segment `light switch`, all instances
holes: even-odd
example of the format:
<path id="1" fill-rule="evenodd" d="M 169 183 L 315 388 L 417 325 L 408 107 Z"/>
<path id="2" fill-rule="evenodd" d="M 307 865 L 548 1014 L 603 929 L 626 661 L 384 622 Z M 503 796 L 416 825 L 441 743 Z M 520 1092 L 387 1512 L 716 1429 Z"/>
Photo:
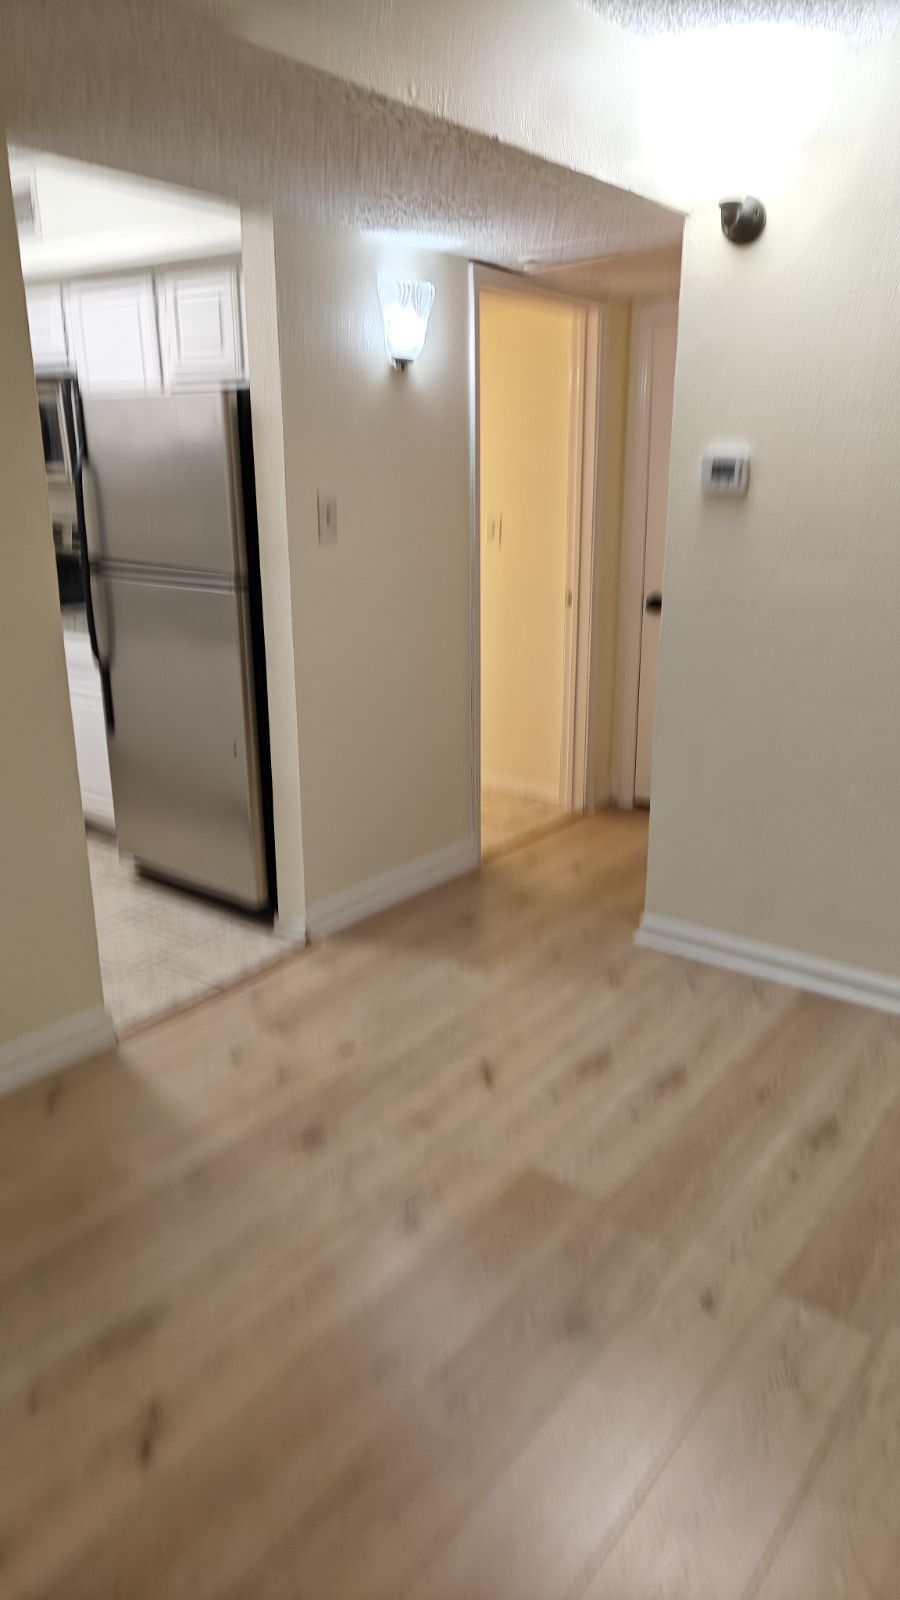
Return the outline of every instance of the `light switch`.
<path id="1" fill-rule="evenodd" d="M 749 481 L 750 452 L 749 446 L 740 444 L 722 444 L 708 447 L 702 459 L 701 484 L 703 495 L 741 497 L 747 494 Z"/>
<path id="2" fill-rule="evenodd" d="M 317 498 L 318 508 L 318 539 L 320 545 L 337 542 L 337 506 L 336 495 L 332 492 L 327 492 L 319 490 Z"/>

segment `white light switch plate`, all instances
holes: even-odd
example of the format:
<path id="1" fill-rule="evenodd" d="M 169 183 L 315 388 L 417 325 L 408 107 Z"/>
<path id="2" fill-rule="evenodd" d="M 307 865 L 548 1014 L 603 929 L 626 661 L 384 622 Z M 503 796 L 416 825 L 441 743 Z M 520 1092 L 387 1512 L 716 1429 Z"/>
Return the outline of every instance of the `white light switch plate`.
<path id="1" fill-rule="evenodd" d="M 337 542 L 337 506 L 336 495 L 332 492 L 319 491 L 317 496 L 318 510 L 318 540 L 320 545 Z"/>

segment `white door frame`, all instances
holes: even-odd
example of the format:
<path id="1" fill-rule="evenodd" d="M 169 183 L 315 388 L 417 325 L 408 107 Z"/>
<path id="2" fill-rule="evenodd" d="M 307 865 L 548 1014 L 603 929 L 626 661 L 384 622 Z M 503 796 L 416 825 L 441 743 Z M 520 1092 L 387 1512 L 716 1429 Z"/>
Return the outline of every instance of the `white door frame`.
<path id="1" fill-rule="evenodd" d="M 678 301 L 667 299 L 634 304 L 632 322 L 626 426 L 626 452 L 621 539 L 611 773 L 612 801 L 622 809 L 633 809 L 640 672 L 644 569 L 650 462 L 650 432 L 653 374 L 653 348 L 655 328 L 677 320 Z"/>
<path id="2" fill-rule="evenodd" d="M 582 314 L 576 321 L 573 355 L 574 379 L 570 401 L 571 430 L 567 548 L 567 603 L 562 744 L 560 767 L 560 805 L 563 810 L 588 811 L 593 807 L 593 640 L 596 489 L 601 376 L 604 368 L 602 305 L 533 283 L 526 277 L 473 263 L 470 272 L 470 449 L 471 483 L 470 598 L 470 801 L 472 834 L 480 860 L 481 718 L 480 609 L 481 548 L 480 459 L 480 291 L 485 288 L 553 300 L 574 307 Z"/>
<path id="3" fill-rule="evenodd" d="M 597 681 L 594 617 L 598 614 L 600 545 L 598 479 L 600 463 L 600 432 L 606 404 L 606 327 L 600 303 L 585 303 L 582 333 L 583 348 L 576 366 L 582 387 L 572 421 L 579 419 L 581 425 L 572 427 L 573 460 L 570 479 L 577 497 L 570 519 L 570 543 L 573 555 L 569 578 L 574 604 L 567 613 L 573 618 L 574 636 L 571 647 L 572 688 L 568 719 L 571 735 L 567 790 L 562 803 L 565 810 L 591 812 L 595 803 L 595 708 Z"/>

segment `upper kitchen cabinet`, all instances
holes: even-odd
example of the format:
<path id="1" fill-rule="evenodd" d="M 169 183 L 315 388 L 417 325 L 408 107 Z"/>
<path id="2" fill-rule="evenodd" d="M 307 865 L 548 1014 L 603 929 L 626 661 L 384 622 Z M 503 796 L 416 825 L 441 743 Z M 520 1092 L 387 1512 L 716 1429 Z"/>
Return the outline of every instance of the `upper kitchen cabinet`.
<path id="1" fill-rule="evenodd" d="M 240 381 L 245 376 L 239 273 L 235 265 L 197 270 L 179 270 L 160 275 L 157 280 L 160 338 L 164 383 L 166 390 Z"/>
<path id="2" fill-rule="evenodd" d="M 80 385 L 84 391 L 158 392 L 162 387 L 153 279 L 149 274 L 73 284 L 65 291 L 67 320 L 74 361 Z"/>
<path id="3" fill-rule="evenodd" d="M 30 285 L 26 290 L 26 303 L 35 371 L 61 371 L 67 367 L 69 360 L 60 284 Z"/>

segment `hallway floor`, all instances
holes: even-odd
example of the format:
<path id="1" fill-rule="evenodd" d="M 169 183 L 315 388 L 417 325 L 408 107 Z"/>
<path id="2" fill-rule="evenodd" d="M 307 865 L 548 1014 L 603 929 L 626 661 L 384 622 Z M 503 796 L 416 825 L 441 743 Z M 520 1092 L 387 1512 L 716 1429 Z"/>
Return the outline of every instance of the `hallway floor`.
<path id="1" fill-rule="evenodd" d="M 88 853 L 106 1007 L 118 1031 L 229 983 L 285 953 L 286 947 L 270 928 L 240 913 L 139 875 L 130 860 L 120 858 L 113 838 L 96 830 L 88 830 Z"/>
<path id="2" fill-rule="evenodd" d="M 557 803 L 514 794 L 484 785 L 481 793 L 481 820 L 482 856 L 490 855 L 546 830 L 564 817 Z"/>
<path id="3" fill-rule="evenodd" d="M 0 1100 L 0 1594 L 17 1600 L 526 1600 L 895 1600 L 900 1549 L 900 1021 L 633 947 L 645 871 L 646 817 L 606 814 L 570 825 L 126 1040 L 116 1052 Z"/>

